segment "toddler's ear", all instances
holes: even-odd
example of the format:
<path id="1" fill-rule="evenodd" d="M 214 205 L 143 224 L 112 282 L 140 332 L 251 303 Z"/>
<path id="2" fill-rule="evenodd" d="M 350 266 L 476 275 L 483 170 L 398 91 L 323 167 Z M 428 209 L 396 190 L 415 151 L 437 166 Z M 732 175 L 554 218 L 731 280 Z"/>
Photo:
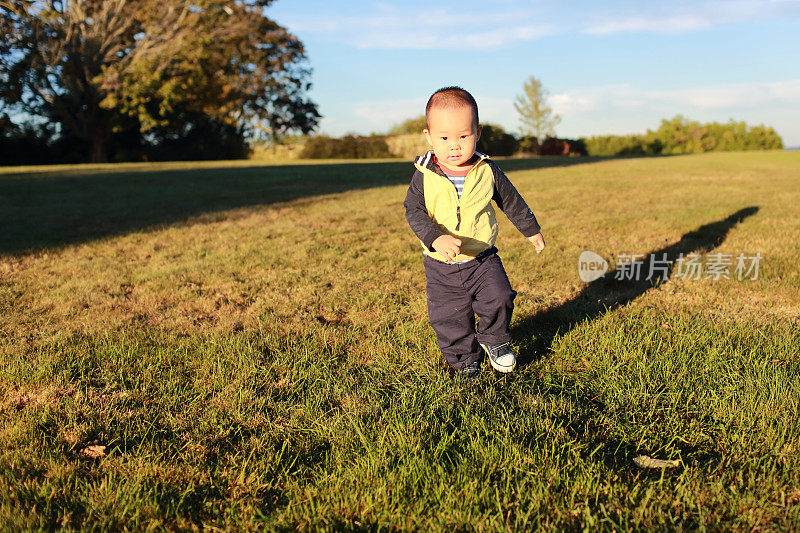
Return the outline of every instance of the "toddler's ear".
<path id="1" fill-rule="evenodd" d="M 480 139 L 481 132 L 482 130 L 482 126 L 480 125 L 478 125 L 476 135 L 476 141 Z"/>

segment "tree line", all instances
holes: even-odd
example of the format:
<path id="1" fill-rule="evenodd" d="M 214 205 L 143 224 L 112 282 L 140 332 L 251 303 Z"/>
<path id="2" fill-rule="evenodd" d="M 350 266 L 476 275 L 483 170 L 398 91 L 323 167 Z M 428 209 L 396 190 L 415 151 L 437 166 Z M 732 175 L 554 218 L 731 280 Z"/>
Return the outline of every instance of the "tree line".
<path id="1" fill-rule="evenodd" d="M 0 123 L 0 156 L 4 163 L 169 159 L 200 159 L 242 156 L 246 151 L 245 134 L 276 136 L 292 130 L 306 134 L 314 130 L 320 117 L 316 104 L 307 97 L 310 73 L 302 43 L 279 24 L 265 16 L 264 10 L 273 0 L 87 0 L 1 0 L 0 5 Z"/>
<path id="2" fill-rule="evenodd" d="M 547 136 L 542 138 L 530 135 L 513 135 L 497 124 L 484 124 L 477 147 L 478 151 L 494 156 L 533 155 L 576 155 L 603 156 L 687 154 L 714 151 L 770 150 L 783 148 L 783 141 L 773 128 L 761 125 L 750 126 L 743 122 L 731 121 L 727 123 L 700 123 L 678 115 L 671 119 L 663 119 L 656 131 L 650 130 L 643 134 L 597 136 L 572 139 Z M 392 149 L 392 139 L 396 137 L 417 136 L 419 140 L 414 147 L 418 153 L 427 149 L 421 131 L 426 127 L 423 115 L 405 121 L 392 127 L 386 135 L 373 135 L 366 137 L 350 135 L 339 138 L 316 136 L 308 138 L 299 154 L 303 158 L 370 158 L 408 156 Z"/>
<path id="3" fill-rule="evenodd" d="M 712 151 L 732 151 L 781 149 L 784 147 L 782 139 L 773 128 L 762 125 L 749 126 L 744 122 L 731 120 L 726 123 L 700 123 L 678 114 L 672 119 L 663 119 L 658 129 L 650 130 L 643 134 L 594 136 L 578 139 L 588 155 L 606 156 L 625 155 L 664 155 L 698 153 Z"/>

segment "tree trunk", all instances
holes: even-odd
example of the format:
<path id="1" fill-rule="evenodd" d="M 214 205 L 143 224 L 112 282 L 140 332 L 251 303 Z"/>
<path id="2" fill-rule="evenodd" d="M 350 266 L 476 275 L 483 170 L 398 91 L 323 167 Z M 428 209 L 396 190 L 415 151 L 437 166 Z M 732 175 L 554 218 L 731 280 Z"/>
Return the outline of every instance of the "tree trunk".
<path id="1" fill-rule="evenodd" d="M 104 163 L 108 161 L 108 158 L 106 150 L 106 143 L 108 139 L 107 130 L 101 124 L 95 127 L 91 140 L 91 163 Z"/>

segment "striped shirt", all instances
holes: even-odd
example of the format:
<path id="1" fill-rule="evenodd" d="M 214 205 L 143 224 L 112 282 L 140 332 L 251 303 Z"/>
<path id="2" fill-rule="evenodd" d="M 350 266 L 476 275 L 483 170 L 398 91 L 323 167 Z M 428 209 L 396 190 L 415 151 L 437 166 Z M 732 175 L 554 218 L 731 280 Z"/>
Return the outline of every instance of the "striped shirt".
<path id="1" fill-rule="evenodd" d="M 437 164 L 444 174 L 454 185 L 456 189 L 459 200 L 463 191 L 466 176 L 471 168 L 471 166 L 462 171 L 456 171 L 446 168 L 442 165 L 438 165 L 438 160 Z"/>

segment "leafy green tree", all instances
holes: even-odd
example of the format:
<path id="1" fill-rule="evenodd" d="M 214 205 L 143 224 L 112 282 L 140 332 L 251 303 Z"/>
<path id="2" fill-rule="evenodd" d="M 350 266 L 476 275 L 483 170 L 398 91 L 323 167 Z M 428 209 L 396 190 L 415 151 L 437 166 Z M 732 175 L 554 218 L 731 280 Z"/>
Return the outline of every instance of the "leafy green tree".
<path id="1" fill-rule="evenodd" d="M 514 136 L 506 132 L 502 126 L 496 124 L 484 123 L 482 127 L 481 135 L 477 145 L 478 150 L 492 156 L 509 156 L 513 154 L 517 151 L 519 144 Z"/>
<path id="2" fill-rule="evenodd" d="M 0 103 L 59 124 L 64 132 L 91 143 L 91 161 L 105 161 L 107 144 L 113 132 L 136 126 L 142 133 L 167 126 L 178 127 L 184 118 L 204 115 L 225 125 L 258 125 L 275 135 L 288 130 L 313 131 L 320 117 L 316 105 L 304 95 L 311 85 L 302 42 L 264 15 L 263 9 L 273 0 L 200 0 L 193 2 L 175 0 L 0 0 Z"/>
<path id="3" fill-rule="evenodd" d="M 658 129 L 654 131 L 648 130 L 646 134 L 639 134 L 623 136 L 598 136 L 581 139 L 589 155 L 632 155 L 700 153 L 711 151 L 761 150 L 783 149 L 782 139 L 773 128 L 760 125 L 749 128 L 745 122 L 730 121 L 723 124 L 715 122 L 701 124 L 682 115 L 677 115 L 670 119 L 663 119 Z"/>
<path id="4" fill-rule="evenodd" d="M 523 85 L 523 94 L 517 95 L 514 106 L 519 115 L 521 124 L 520 131 L 523 136 L 534 136 L 541 141 L 546 137 L 555 135 L 555 128 L 562 118 L 554 113 L 547 100 L 548 92 L 536 77 L 531 76 Z"/>

